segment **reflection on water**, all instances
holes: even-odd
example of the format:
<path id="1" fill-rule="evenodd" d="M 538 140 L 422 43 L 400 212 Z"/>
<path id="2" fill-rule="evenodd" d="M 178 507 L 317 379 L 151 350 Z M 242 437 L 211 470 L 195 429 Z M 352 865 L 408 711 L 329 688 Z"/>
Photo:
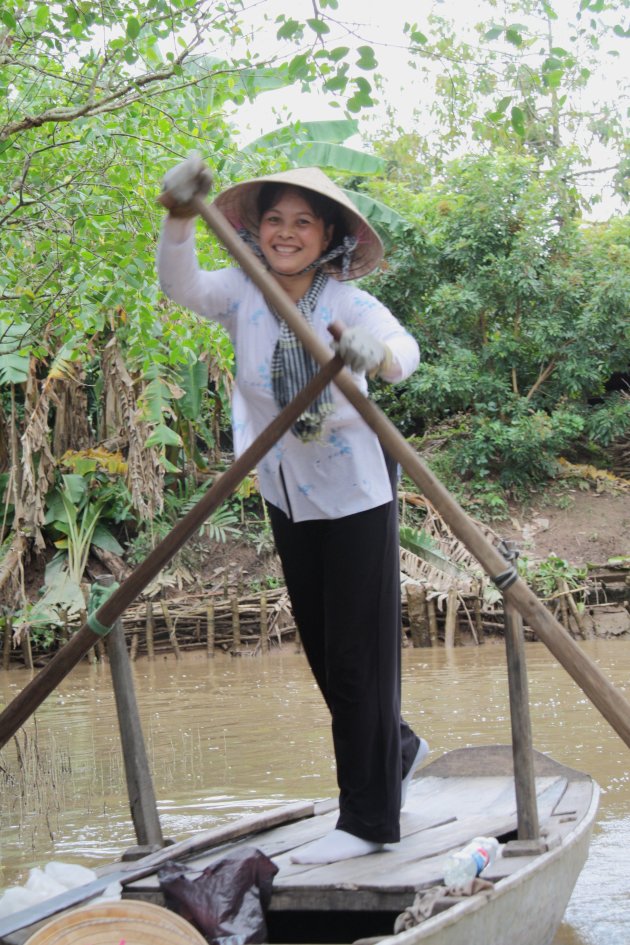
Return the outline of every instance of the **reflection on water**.
<path id="1" fill-rule="evenodd" d="M 335 793 L 336 787 L 327 713 L 302 656 L 290 646 L 265 656 L 228 657 L 219 653 L 212 661 L 198 655 L 134 664 L 134 676 L 164 836 L 174 838 L 295 799 L 325 797 Z M 0 755 L 0 785 L 3 801 L 0 817 L 0 887 L 25 880 L 29 867 L 54 859 L 93 865 L 116 858 L 135 842 L 129 814 L 115 708 L 108 666 L 81 664 L 38 711 L 36 717 Z M 527 645 L 534 746 L 562 762 L 590 773 L 602 786 L 601 808 L 588 860 L 554 945 L 627 945 L 630 913 L 630 785 L 627 748 L 542 645 Z M 430 742 L 433 756 L 453 748 L 511 741 L 504 647 L 488 645 L 452 650 L 403 650 L 403 701 L 406 718 Z M 628 694 L 630 643 L 626 641 L 595 641 L 581 644 L 614 683 Z M 0 699 L 5 705 L 29 679 L 25 671 L 0 672 Z"/>

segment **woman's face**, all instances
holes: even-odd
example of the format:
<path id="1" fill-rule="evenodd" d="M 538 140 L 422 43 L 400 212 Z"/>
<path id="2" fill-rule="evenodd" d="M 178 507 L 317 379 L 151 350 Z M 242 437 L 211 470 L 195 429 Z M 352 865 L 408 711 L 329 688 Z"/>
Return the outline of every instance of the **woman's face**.
<path id="1" fill-rule="evenodd" d="M 332 236 L 333 225 L 326 226 L 323 220 L 315 215 L 307 200 L 295 190 L 289 188 L 282 191 L 274 203 L 262 214 L 259 230 L 259 245 L 270 267 L 277 277 L 289 277 L 297 275 L 324 253 Z M 309 284 L 314 274 L 309 273 Z"/>

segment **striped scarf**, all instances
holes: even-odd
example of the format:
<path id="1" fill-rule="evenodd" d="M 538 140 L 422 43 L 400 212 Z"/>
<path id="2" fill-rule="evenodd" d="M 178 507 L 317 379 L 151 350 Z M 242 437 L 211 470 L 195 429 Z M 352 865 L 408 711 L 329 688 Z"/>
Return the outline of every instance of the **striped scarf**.
<path id="1" fill-rule="evenodd" d="M 281 409 L 287 405 L 317 372 L 318 366 L 282 318 L 270 307 L 271 312 L 280 324 L 280 335 L 272 357 L 271 372 L 272 385 L 275 401 Z M 319 297 L 329 277 L 320 267 L 326 263 L 342 255 L 342 275 L 347 276 L 353 252 L 359 243 L 355 236 L 346 236 L 341 244 L 326 253 L 302 271 L 306 272 L 317 269 L 309 291 L 295 304 L 312 328 L 312 315 L 315 310 Z M 305 442 L 314 440 L 319 437 L 324 419 L 334 411 L 330 386 L 327 386 L 311 404 L 292 427 L 293 434 Z M 267 265 L 267 261 L 252 233 L 243 227 L 236 231 L 258 258 Z"/>
<path id="2" fill-rule="evenodd" d="M 277 405 L 282 409 L 298 394 L 318 370 L 318 365 L 306 350 L 284 320 L 271 309 L 280 326 L 280 335 L 272 356 L 271 369 L 271 377 L 274 396 Z M 320 435 L 324 419 L 332 413 L 334 408 L 329 384 L 309 406 L 292 427 L 293 434 L 305 442 L 317 439 Z M 318 268 L 309 290 L 295 305 L 312 328 L 312 316 L 321 293 L 330 277 Z"/>

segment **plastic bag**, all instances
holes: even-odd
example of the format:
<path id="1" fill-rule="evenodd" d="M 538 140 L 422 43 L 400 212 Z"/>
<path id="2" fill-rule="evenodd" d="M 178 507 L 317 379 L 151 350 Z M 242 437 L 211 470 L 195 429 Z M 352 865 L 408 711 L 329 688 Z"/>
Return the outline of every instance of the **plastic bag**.
<path id="1" fill-rule="evenodd" d="M 212 945 L 241 945 L 265 942 L 267 937 L 265 914 L 270 901 L 273 878 L 279 869 L 263 852 L 251 847 L 244 847 L 211 864 L 201 872 L 174 861 L 168 862 L 157 873 L 167 906 L 193 924 Z"/>
<path id="2" fill-rule="evenodd" d="M 70 889 L 92 882 L 98 878 L 96 872 L 78 864 L 71 864 L 55 861 L 51 861 L 45 865 L 43 870 L 37 867 L 31 869 L 25 885 L 7 888 L 0 896 L 0 917 L 6 916 L 56 896 Z M 120 899 L 122 892 L 121 884 L 113 881 L 97 899 L 93 899 L 91 903 Z"/>

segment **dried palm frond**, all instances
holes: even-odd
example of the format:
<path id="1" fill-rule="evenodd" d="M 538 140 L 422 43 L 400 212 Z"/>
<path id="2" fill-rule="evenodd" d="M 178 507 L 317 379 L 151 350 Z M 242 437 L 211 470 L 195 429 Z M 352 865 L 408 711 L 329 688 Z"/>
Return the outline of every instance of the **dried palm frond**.
<path id="1" fill-rule="evenodd" d="M 270 606 L 268 630 L 270 638 L 275 633 L 279 642 L 281 642 L 282 632 L 288 627 L 295 628 L 295 623 L 287 590 L 281 592 L 281 596 Z"/>
<path id="2" fill-rule="evenodd" d="M 448 526 L 436 510 L 425 498 L 415 497 L 420 500 L 426 511 L 421 533 L 416 531 L 417 540 L 416 551 L 411 550 L 412 542 L 406 541 L 407 547 L 400 547 L 400 564 L 404 582 L 405 578 L 426 585 L 429 596 L 434 597 L 439 607 L 444 604 L 449 587 L 456 587 L 460 594 L 481 592 L 489 605 L 495 603 L 491 582 L 479 564 L 463 543 L 455 537 Z M 487 525 L 476 523 L 484 535 L 495 545 L 500 539 Z M 405 535 L 404 525 L 401 529 L 401 536 Z"/>
<path id="3" fill-rule="evenodd" d="M 127 481 L 133 505 L 141 517 L 151 519 L 163 509 L 163 494 L 164 468 L 160 463 L 157 451 L 144 445 L 149 433 L 148 426 L 139 419 L 133 383 L 125 364 L 116 339 L 114 336 L 106 346 L 103 358 L 103 377 L 107 395 L 106 399 L 113 398 L 116 402 L 121 422 L 121 427 L 128 436 Z"/>
<path id="4" fill-rule="evenodd" d="M 28 547 L 26 536 L 20 532 L 16 532 L 0 558 L 0 601 L 12 607 L 19 596 L 18 580 L 23 568 L 22 563 Z"/>
<path id="5" fill-rule="evenodd" d="M 601 469 L 589 464 L 575 464 L 570 462 L 561 456 L 558 461 L 562 475 L 581 478 L 594 483 L 597 491 L 601 491 L 606 485 L 625 490 L 630 488 L 630 481 L 606 469 Z M 628 444 L 626 439 L 626 449 L 629 449 Z M 618 442 L 622 444 L 621 438 Z M 624 448 L 621 444 L 620 449 Z"/>
<path id="6" fill-rule="evenodd" d="M 58 406 L 55 415 L 54 429 L 52 441 L 52 452 L 57 458 L 70 449 L 77 451 L 89 448 L 92 441 L 92 433 L 90 427 L 87 393 L 84 368 L 79 362 L 74 362 L 55 366 L 55 370 L 50 370 L 49 375 L 57 380 L 56 393 Z"/>
<path id="7" fill-rule="evenodd" d="M 21 438 L 22 448 L 21 526 L 32 534 L 36 547 L 43 549 L 45 544 L 41 531 L 45 516 L 44 499 L 54 481 L 55 461 L 50 449 L 50 430 L 48 419 L 51 403 L 58 403 L 55 391 L 56 377 L 49 375 L 43 383 L 41 391 L 38 396 L 38 383 L 36 377 L 37 361 L 32 357 L 30 365 L 29 379 L 27 383 L 26 406 L 27 424 Z"/>

